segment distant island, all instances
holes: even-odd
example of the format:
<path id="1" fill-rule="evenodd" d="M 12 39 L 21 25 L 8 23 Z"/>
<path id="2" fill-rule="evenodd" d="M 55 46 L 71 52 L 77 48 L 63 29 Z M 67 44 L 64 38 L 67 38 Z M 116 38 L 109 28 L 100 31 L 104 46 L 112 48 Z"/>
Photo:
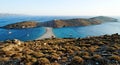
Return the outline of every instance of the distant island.
<path id="1" fill-rule="evenodd" d="M 9 15 L 11 16 L 14 15 L 14 14 L 2 13 L 0 13 L 0 17 L 10 16 Z"/>
<path id="2" fill-rule="evenodd" d="M 99 17 L 94 17 L 89 19 L 95 19 L 99 20 L 103 22 L 117 22 L 118 20 L 114 18 L 110 17 L 102 16 L 97 16 Z"/>
<path id="3" fill-rule="evenodd" d="M 50 27 L 54 28 L 67 27 L 83 26 L 95 25 L 100 24 L 106 22 L 117 22 L 117 19 L 111 17 L 101 16 L 97 16 L 99 17 L 88 18 L 90 19 L 81 18 L 71 19 L 61 20 L 63 19 L 59 20 L 55 20 L 43 22 L 29 21 L 25 21 L 12 24 L 8 24 L 8 25 L 1 27 L 3 28 L 12 29 L 16 29 L 14 28 L 18 29 L 27 28 L 42 27 Z"/>
<path id="4" fill-rule="evenodd" d="M 28 15 L 20 14 L 16 14 L 4 13 L 0 13 L 0 17 L 4 17 L 11 16 L 26 16 Z"/>

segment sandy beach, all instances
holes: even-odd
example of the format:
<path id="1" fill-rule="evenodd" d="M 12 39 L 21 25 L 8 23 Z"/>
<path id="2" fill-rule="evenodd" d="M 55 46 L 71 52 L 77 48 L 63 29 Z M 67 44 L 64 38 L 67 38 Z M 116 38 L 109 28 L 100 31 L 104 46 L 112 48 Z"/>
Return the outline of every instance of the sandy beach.
<path id="1" fill-rule="evenodd" d="M 36 40 L 40 39 L 51 38 L 52 36 L 55 37 L 54 33 L 53 32 L 51 27 L 46 27 L 46 32 L 39 38 Z"/>

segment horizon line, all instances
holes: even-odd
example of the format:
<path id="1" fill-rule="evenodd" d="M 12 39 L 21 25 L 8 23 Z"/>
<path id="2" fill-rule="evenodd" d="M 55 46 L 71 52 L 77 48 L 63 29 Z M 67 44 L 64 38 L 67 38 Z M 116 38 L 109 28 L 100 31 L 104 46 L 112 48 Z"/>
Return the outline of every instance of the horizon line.
<path id="1" fill-rule="evenodd" d="M 20 15 L 33 16 L 120 16 L 120 15 L 46 15 L 34 14 L 29 14 L 17 13 L 1 13 L 0 11 L 0 14 L 5 15 L 3 14 L 10 15 Z"/>

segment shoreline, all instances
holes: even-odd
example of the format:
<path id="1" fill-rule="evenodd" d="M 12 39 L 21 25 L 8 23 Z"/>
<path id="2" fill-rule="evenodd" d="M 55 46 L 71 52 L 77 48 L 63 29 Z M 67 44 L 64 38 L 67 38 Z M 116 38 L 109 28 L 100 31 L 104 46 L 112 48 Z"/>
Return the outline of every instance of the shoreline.
<path id="1" fill-rule="evenodd" d="M 53 32 L 52 29 L 54 28 L 49 27 L 45 27 L 46 31 L 43 35 L 36 39 L 36 40 L 48 38 L 56 37 Z"/>

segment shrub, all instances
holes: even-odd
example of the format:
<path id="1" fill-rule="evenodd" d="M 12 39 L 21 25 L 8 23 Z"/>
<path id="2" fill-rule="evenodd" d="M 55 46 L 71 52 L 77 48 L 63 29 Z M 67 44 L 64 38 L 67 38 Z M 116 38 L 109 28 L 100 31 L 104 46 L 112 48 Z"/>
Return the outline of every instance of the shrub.
<path id="1" fill-rule="evenodd" d="M 51 56 L 50 54 L 50 60 L 52 61 L 56 61 L 60 59 L 61 59 L 61 57 L 55 53 L 54 52 Z"/>
<path id="2" fill-rule="evenodd" d="M 112 55 L 114 56 L 110 56 L 109 59 L 111 60 L 115 60 L 120 62 L 120 56 L 116 55 Z"/>
<path id="3" fill-rule="evenodd" d="M 45 55 L 43 53 L 39 52 L 36 52 L 32 53 L 33 56 L 38 57 L 43 57 Z"/>
<path id="4" fill-rule="evenodd" d="M 89 56 L 82 56 L 82 58 L 86 60 L 90 60 L 92 58 Z"/>
<path id="5" fill-rule="evenodd" d="M 56 62 L 52 62 L 54 63 L 51 63 L 51 65 L 60 65 L 60 64 Z"/>
<path id="6" fill-rule="evenodd" d="M 97 60 L 102 59 L 101 55 L 95 54 L 92 58 L 93 60 Z"/>
<path id="7" fill-rule="evenodd" d="M 42 58 L 38 59 L 38 65 L 50 65 L 50 61 L 46 58 Z"/>
<path id="8" fill-rule="evenodd" d="M 61 62 L 66 62 L 67 61 L 67 57 L 62 57 Z"/>
<path id="9" fill-rule="evenodd" d="M 80 56 L 89 56 L 89 53 L 87 52 L 81 52 Z"/>
<path id="10" fill-rule="evenodd" d="M 75 56 L 72 60 L 70 64 L 71 65 L 83 65 L 84 61 L 81 57 L 77 56 Z"/>
<path id="11" fill-rule="evenodd" d="M 11 58 L 9 57 L 4 57 L 2 58 L 1 56 L 0 61 L 7 61 Z"/>

